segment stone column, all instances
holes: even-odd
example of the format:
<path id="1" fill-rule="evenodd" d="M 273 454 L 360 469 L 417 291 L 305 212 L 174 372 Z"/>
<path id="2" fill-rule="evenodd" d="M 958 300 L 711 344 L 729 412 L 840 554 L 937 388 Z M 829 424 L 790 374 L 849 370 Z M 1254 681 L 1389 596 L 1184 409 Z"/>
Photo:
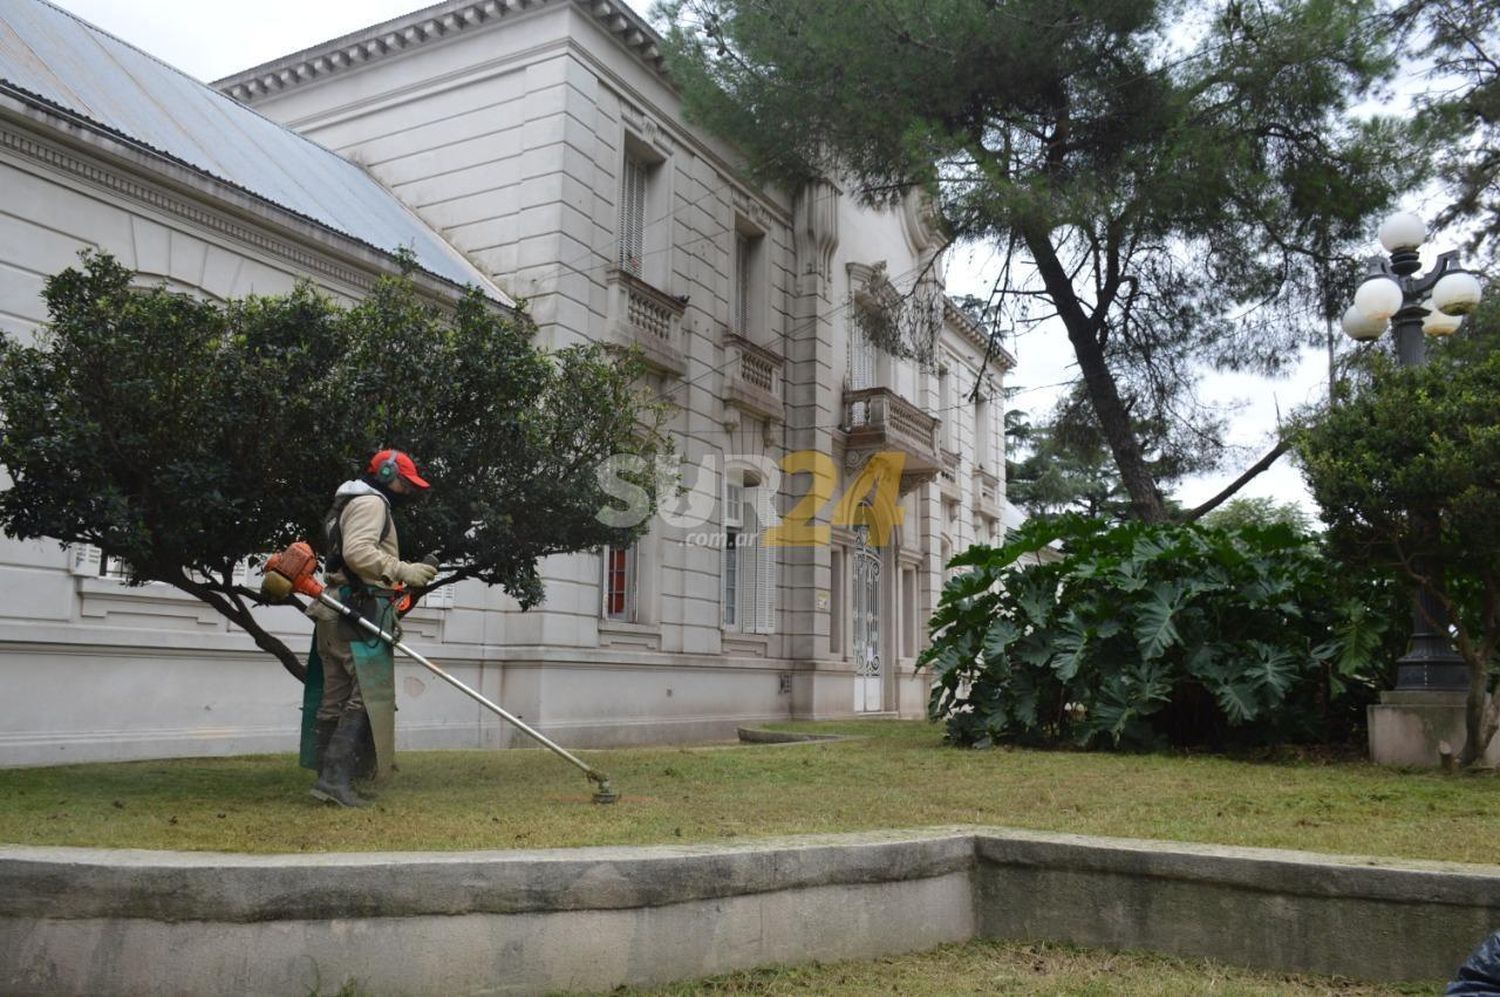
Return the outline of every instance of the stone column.
<path id="1" fill-rule="evenodd" d="M 789 452 L 812 451 L 833 459 L 833 427 L 839 422 L 841 379 L 833 364 L 834 310 L 831 298 L 831 260 L 838 243 L 839 188 L 828 180 L 818 180 L 805 185 L 794 198 L 793 215 L 796 273 L 784 387 L 787 418 L 786 437 Z M 787 548 L 783 555 L 782 620 L 794 664 L 793 711 L 797 717 L 819 717 L 852 712 L 852 676 L 830 672 L 835 665 L 829 649 L 831 602 L 830 548 L 825 544 Z M 808 490 L 806 474 L 784 477 L 783 516 Z M 828 527 L 826 508 L 812 525 Z"/>

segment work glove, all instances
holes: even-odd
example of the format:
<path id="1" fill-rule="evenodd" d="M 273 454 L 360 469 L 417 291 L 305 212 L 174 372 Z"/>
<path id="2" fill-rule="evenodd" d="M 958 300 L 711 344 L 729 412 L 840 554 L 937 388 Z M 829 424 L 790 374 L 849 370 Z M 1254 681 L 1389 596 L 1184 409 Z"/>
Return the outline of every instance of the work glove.
<path id="1" fill-rule="evenodd" d="M 431 564 L 420 562 L 404 562 L 398 562 L 395 570 L 396 580 L 407 585 L 416 587 L 425 586 L 433 580 L 437 573 L 437 567 Z"/>

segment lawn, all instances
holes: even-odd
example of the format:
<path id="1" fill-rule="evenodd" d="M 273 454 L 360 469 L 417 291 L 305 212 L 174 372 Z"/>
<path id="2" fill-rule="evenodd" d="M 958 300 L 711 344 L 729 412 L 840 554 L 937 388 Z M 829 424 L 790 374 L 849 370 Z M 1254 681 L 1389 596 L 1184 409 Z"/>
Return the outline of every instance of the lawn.
<path id="1" fill-rule="evenodd" d="M 583 752 L 588 761 L 608 772 L 623 797 L 615 806 L 591 805 L 586 780 L 552 755 L 534 750 L 401 753 L 400 771 L 369 810 L 350 811 L 317 804 L 305 793 L 313 777 L 286 755 L 0 770 L 0 842 L 256 852 L 477 849 L 729 841 L 787 834 L 951 825 L 991 825 L 1103 835 L 1492 863 L 1500 853 L 1495 776 L 1392 771 L 1353 761 L 1251 761 L 1209 756 L 1139 755 L 1020 750 L 959 750 L 941 744 L 941 729 L 922 722 L 872 721 L 796 727 L 861 735 L 860 739 L 784 746 L 720 746 Z"/>
<path id="2" fill-rule="evenodd" d="M 619 989 L 613 993 L 633 997 L 689 997 L 693 995 L 758 995 L 784 997 L 807 994 L 852 997 L 871 995 L 1073 995 L 1095 997 L 1156 997 L 1163 994 L 1213 995 L 1217 997 L 1363 997 L 1388 994 L 1431 994 L 1435 983 L 1371 984 L 1330 977 L 1307 976 L 1234 968 L 1206 960 L 1187 960 L 1145 953 L 1089 950 L 1054 944 L 977 941 L 921 953 L 868 961 L 752 970 L 652 989 Z"/>

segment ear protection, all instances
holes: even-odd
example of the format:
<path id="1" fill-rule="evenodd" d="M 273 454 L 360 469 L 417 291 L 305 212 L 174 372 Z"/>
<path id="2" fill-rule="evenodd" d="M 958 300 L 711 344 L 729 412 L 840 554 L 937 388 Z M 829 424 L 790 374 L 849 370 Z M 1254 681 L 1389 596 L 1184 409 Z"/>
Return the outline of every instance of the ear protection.
<path id="1" fill-rule="evenodd" d="M 397 478 L 399 471 L 397 460 L 399 451 L 391 450 L 386 458 L 377 466 L 375 473 L 381 483 L 387 485 L 392 483 Z"/>

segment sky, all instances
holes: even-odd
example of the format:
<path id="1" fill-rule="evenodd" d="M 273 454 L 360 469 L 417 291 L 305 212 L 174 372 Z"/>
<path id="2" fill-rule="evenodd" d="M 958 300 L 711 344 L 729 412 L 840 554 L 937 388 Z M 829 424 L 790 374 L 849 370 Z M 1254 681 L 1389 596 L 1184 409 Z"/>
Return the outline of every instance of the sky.
<path id="1" fill-rule="evenodd" d="M 199 79 L 207 82 L 426 6 L 421 0 L 261 0 L 253 4 L 230 4 L 199 0 L 53 0 L 53 2 Z M 1208 374 L 1199 394 L 1206 401 L 1241 405 L 1231 422 L 1231 442 L 1244 448 L 1244 456 L 1228 462 L 1221 473 L 1191 479 L 1178 488 L 1175 497 L 1190 507 L 1216 494 L 1274 443 L 1278 421 L 1300 407 L 1326 398 L 1328 354 L 1322 348 L 1303 351 L 1288 378 L 1273 380 L 1247 376 Z M 1019 365 L 1008 377 L 1008 383 L 1023 389 L 1011 404 L 1040 418 L 1059 394 L 1058 386 L 1076 376 L 1070 346 L 1060 332 L 1043 330 L 1010 343 Z M 985 249 L 954 248 L 948 267 L 948 292 L 988 298 L 995 260 Z M 1295 502 L 1315 512 L 1298 470 L 1290 458 L 1285 456 L 1238 494 L 1245 496 L 1268 496 L 1279 502 Z M 1416 199 L 1403 207 L 1429 216 L 1436 206 Z M 650 0 L 628 0 L 630 6 L 644 15 Z M 1380 252 L 1372 227 L 1369 252 Z"/>

